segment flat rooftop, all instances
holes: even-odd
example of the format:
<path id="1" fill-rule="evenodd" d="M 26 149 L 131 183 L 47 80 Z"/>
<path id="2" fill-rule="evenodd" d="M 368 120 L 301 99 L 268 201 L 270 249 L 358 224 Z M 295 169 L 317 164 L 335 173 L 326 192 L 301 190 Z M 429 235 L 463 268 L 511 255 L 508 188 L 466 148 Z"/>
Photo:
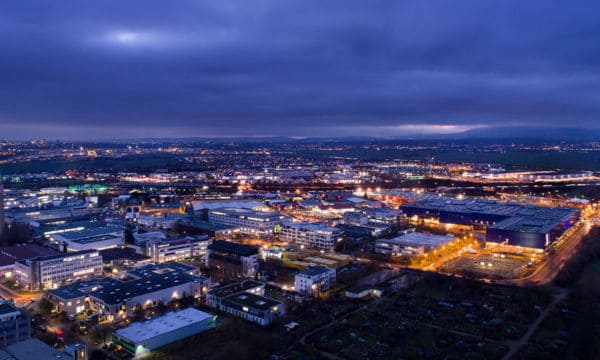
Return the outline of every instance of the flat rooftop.
<path id="1" fill-rule="evenodd" d="M 78 298 L 84 296 L 91 296 L 107 304 L 120 304 L 131 298 L 192 282 L 203 282 L 209 279 L 200 276 L 190 275 L 196 268 L 186 265 L 173 262 L 169 262 L 156 265 L 149 265 L 133 270 L 127 272 L 125 281 L 114 278 L 107 278 L 79 281 L 48 291 L 51 294 L 65 300 Z"/>
<path id="2" fill-rule="evenodd" d="M 434 214 L 444 211 L 445 212 L 476 216 L 479 214 L 493 216 L 500 219 L 488 227 L 492 228 L 505 229 L 510 230 L 528 232 L 539 232 L 544 233 L 549 231 L 558 224 L 579 213 L 577 209 L 568 208 L 535 206 L 531 205 L 525 205 L 514 203 L 502 203 L 496 201 L 472 198 L 462 199 L 443 197 L 433 194 L 424 194 L 402 193 L 398 196 L 405 194 L 407 199 L 416 200 L 416 202 L 402 204 L 401 209 L 419 209 L 427 211 Z"/>
<path id="3" fill-rule="evenodd" d="M 198 310 L 194 308 L 188 308 L 177 312 L 170 312 L 162 316 L 146 322 L 137 322 L 116 331 L 119 336 L 132 342 L 138 344 L 153 338 L 167 334 L 175 330 L 210 319 L 216 319 L 215 315 Z"/>
<path id="4" fill-rule="evenodd" d="M 266 311 L 276 306 L 280 306 L 281 302 L 277 300 L 254 294 L 247 292 L 242 292 L 240 293 L 231 295 L 227 297 L 222 300 L 222 304 L 242 310 L 242 312 L 244 307 L 256 309 L 262 311 Z"/>
<path id="5" fill-rule="evenodd" d="M 236 217 L 250 219 L 261 221 L 268 221 L 279 220 L 284 218 L 284 216 L 278 213 L 274 212 L 267 212 L 255 211 L 250 209 L 244 208 L 238 208 L 228 207 L 226 208 L 222 208 L 210 210 L 210 213 L 217 215 L 224 215 L 232 217 Z"/>
<path id="6" fill-rule="evenodd" d="M 222 285 L 216 286 L 209 292 L 213 295 L 219 297 L 225 297 L 252 289 L 260 286 L 264 286 L 264 284 L 260 282 L 251 280 L 245 280 L 245 281 Z"/>
<path id="7" fill-rule="evenodd" d="M 309 267 L 304 270 L 300 272 L 300 274 L 312 277 L 312 276 L 316 276 L 324 273 L 328 273 L 331 269 L 323 266 L 311 266 L 313 267 Z"/>
<path id="8" fill-rule="evenodd" d="M 215 241 L 207 247 L 211 250 L 213 250 L 230 253 L 242 256 L 248 256 L 258 254 L 258 247 L 247 245 L 239 244 L 227 241 L 219 240 L 220 241 Z"/>
<path id="9" fill-rule="evenodd" d="M 382 239 L 376 240 L 382 242 L 391 243 L 404 246 L 418 247 L 423 246 L 427 248 L 434 248 L 443 245 L 448 242 L 453 240 L 455 236 L 429 234 L 417 232 L 410 232 L 410 233 L 403 235 L 390 239 Z"/>
<path id="10" fill-rule="evenodd" d="M 99 241 L 98 238 L 111 237 L 111 234 L 118 233 L 123 233 L 123 228 L 119 226 L 113 225 L 106 225 L 99 227 L 94 227 L 83 230 L 68 232 L 57 235 L 59 235 L 67 240 L 82 243 L 86 243 L 95 241 Z M 92 241 L 88 239 L 97 239 Z"/>
<path id="11" fill-rule="evenodd" d="M 139 254 L 134 251 L 128 249 L 120 248 L 112 248 L 108 249 L 100 250 L 99 252 L 102 257 L 103 262 L 118 260 L 140 261 L 150 259 L 149 257 L 141 254 Z"/>
<path id="12" fill-rule="evenodd" d="M 289 226 L 291 227 L 305 229 L 314 231 L 318 231 L 331 232 L 338 231 L 335 227 L 331 227 L 325 222 L 294 222 L 290 221 L 288 222 L 284 222 L 283 226 Z"/>
<path id="13" fill-rule="evenodd" d="M 178 221 L 182 225 L 205 231 L 216 231 L 236 229 L 232 226 L 212 223 L 208 221 L 203 220 L 191 219 L 182 219 Z"/>

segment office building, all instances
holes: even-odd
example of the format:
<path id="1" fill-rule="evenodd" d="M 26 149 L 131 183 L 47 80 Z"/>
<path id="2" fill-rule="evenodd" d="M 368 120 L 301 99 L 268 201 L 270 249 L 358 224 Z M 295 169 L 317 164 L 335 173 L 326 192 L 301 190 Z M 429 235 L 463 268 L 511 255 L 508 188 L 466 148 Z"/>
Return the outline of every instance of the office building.
<path id="1" fill-rule="evenodd" d="M 342 235 L 338 229 L 329 226 L 323 222 L 316 223 L 300 222 L 284 222 L 280 230 L 279 240 L 296 243 L 297 245 L 311 248 L 326 249 L 331 249 Z"/>
<path id="2" fill-rule="evenodd" d="M 15 268 L 14 273 L 15 279 L 21 286 L 31 290 L 43 289 L 52 289 L 66 282 L 102 275 L 102 258 L 97 250 L 86 250 L 70 253 L 62 253 L 43 257 L 39 257 L 15 262 Z"/>
<path id="3" fill-rule="evenodd" d="M 172 261 L 176 261 L 196 257 L 205 257 L 208 246 L 212 243 L 212 239 L 206 235 L 205 236 L 187 237 L 176 239 L 159 239 L 146 242 L 146 254 L 156 263 L 160 263 Z"/>
<path id="4" fill-rule="evenodd" d="M 47 296 L 57 311 L 64 311 L 68 314 L 75 314 L 89 310 L 98 313 L 103 320 L 114 321 L 122 319 L 133 314 L 137 309 L 157 306 L 160 303 L 167 304 L 173 300 L 187 297 L 202 298 L 210 286 L 210 279 L 197 275 L 197 268 L 179 263 L 170 262 L 161 264 L 144 266 L 124 273 L 122 278 L 104 278 L 81 281 L 48 291 Z"/>
<path id="5" fill-rule="evenodd" d="M 206 266 L 211 269 L 211 275 L 231 279 L 242 278 L 252 278 L 257 274 L 259 269 L 258 256 L 259 252 L 257 247 L 248 245 L 244 245 L 225 241 L 215 241 L 208 246 L 206 258 Z"/>
<path id="6" fill-rule="evenodd" d="M 403 234 L 391 239 L 377 239 L 375 243 L 375 252 L 387 255 L 421 255 L 428 251 L 454 240 L 454 236 L 450 235 L 440 235 L 421 233 L 413 231 L 407 231 Z"/>
<path id="7" fill-rule="evenodd" d="M 208 218 L 209 222 L 216 224 L 237 227 L 242 234 L 261 236 L 270 236 L 274 234 L 275 227 L 283 222 L 284 216 L 278 213 L 272 212 L 261 212 L 243 208 L 220 208 L 208 211 Z"/>

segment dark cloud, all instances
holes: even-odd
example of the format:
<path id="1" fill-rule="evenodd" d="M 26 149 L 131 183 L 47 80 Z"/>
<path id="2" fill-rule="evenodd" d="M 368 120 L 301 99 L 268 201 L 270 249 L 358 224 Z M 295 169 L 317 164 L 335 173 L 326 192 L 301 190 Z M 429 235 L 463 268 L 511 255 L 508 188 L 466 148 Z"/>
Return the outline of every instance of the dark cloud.
<path id="1" fill-rule="evenodd" d="M 134 1 L 69 2 L 65 1 L 0 2 L 0 129 L 4 136 L 31 137 L 92 137 L 242 135 L 344 135 L 357 134 L 386 135 L 414 131 L 450 131 L 467 127 L 494 124 L 529 124 L 595 127 L 600 110 L 600 3 L 557 1 L 325 1 L 171 1 Z M 459 127 L 420 127 L 414 125 L 450 125 Z"/>

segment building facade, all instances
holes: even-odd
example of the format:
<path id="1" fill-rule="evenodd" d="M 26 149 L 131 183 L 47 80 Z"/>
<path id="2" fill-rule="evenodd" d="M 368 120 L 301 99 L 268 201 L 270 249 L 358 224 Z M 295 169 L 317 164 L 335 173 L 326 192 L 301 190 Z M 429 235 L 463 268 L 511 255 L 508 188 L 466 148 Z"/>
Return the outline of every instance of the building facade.
<path id="1" fill-rule="evenodd" d="M 0 299 L 0 347 L 5 347 L 25 340 L 30 338 L 30 321 L 28 316 L 16 308 L 13 302 Z"/>
<path id="2" fill-rule="evenodd" d="M 171 261 L 175 261 L 197 257 L 202 257 L 206 256 L 208 246 L 212 243 L 212 239 L 207 236 L 200 236 L 196 237 L 188 237 L 176 239 L 160 239 L 148 241 L 146 245 L 146 254 L 156 263 L 162 263 Z"/>
<path id="3" fill-rule="evenodd" d="M 78 252 L 64 253 L 43 257 L 39 257 L 15 262 L 15 269 L 14 271 L 15 279 L 21 286 L 31 290 L 35 290 L 43 288 L 48 289 L 53 289 L 66 282 L 102 275 L 102 258 L 97 250 L 86 250 Z"/>
<path id="4" fill-rule="evenodd" d="M 262 236 L 272 236 L 276 226 L 281 224 L 284 220 L 284 216 L 278 213 L 253 211 L 253 210 L 241 208 L 220 208 L 208 211 L 208 218 L 209 222 L 220 225 L 232 226 L 240 229 L 240 233 L 249 235 Z"/>
<path id="5" fill-rule="evenodd" d="M 264 296 L 264 284 L 256 281 L 247 280 L 240 282 L 216 287 L 209 292 L 207 296 L 207 305 L 254 323 L 264 326 L 269 325 L 276 318 L 284 314 L 284 304 L 280 301 L 270 298 Z"/>
<path id="6" fill-rule="evenodd" d="M 197 268 L 190 266 L 173 262 L 154 265 L 149 265 L 126 272 L 124 279 L 110 277 L 76 282 L 47 292 L 47 297 L 57 311 L 63 311 L 70 315 L 74 315 L 84 311 L 91 310 L 107 321 L 117 321 L 133 314 L 140 308 L 147 308 L 156 306 L 160 303 L 167 304 L 173 300 L 191 296 L 198 299 L 205 296 L 210 286 L 210 279 L 197 275 Z"/>
<path id="7" fill-rule="evenodd" d="M 322 266 L 312 266 L 300 272 L 295 275 L 295 291 L 301 293 L 309 295 L 317 296 L 322 292 L 330 289 L 336 284 L 336 270 L 334 269 Z"/>
<path id="8" fill-rule="evenodd" d="M 329 227 L 326 223 L 290 222 L 286 222 L 282 225 L 279 237 L 282 241 L 297 243 L 295 244 L 306 247 L 322 249 L 331 249 L 342 235 L 338 228 Z"/>
<path id="9" fill-rule="evenodd" d="M 211 275 L 230 279 L 247 278 L 251 278 L 258 274 L 259 268 L 258 258 L 259 254 L 257 247 L 224 241 L 215 241 L 208 246 L 206 258 L 206 266 L 211 269 Z"/>

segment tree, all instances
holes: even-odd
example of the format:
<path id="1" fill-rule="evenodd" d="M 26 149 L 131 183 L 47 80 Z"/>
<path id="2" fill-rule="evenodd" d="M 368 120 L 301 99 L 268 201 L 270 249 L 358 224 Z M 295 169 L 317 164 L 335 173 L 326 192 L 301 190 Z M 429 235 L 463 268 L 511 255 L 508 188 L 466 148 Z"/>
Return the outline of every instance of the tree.
<path id="1" fill-rule="evenodd" d="M 132 229 L 129 227 L 127 227 L 124 232 L 124 242 L 127 244 L 135 244 L 135 237 L 134 237 Z"/>
<path id="2" fill-rule="evenodd" d="M 44 315 L 49 315 L 53 308 L 53 304 L 48 300 L 46 298 L 42 298 L 38 305 L 38 312 Z"/>

